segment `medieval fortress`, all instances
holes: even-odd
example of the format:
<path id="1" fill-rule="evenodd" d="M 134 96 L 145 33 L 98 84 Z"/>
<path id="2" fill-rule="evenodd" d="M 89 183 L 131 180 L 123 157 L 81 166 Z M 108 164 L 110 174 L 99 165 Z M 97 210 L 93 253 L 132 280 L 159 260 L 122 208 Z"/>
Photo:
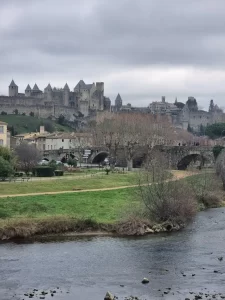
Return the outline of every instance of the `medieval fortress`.
<path id="1" fill-rule="evenodd" d="M 162 97 L 162 102 L 152 102 L 149 106 L 151 113 L 156 114 L 168 115 L 171 119 L 171 120 L 174 125 L 183 129 L 191 129 L 196 132 L 200 132 L 202 128 L 215 123 L 221 122 L 225 122 L 225 115 L 221 109 L 215 104 L 213 100 L 210 101 L 208 111 L 202 110 L 198 108 L 197 100 L 191 96 L 185 103 L 179 102 L 178 103 L 177 98 L 174 103 L 169 103 L 165 101 L 165 97 Z"/>
<path id="2" fill-rule="evenodd" d="M 216 105 L 212 99 L 210 102 L 208 111 L 202 110 L 198 108 L 197 100 L 193 97 L 188 97 L 187 103 L 178 102 L 176 98 L 174 103 L 166 102 L 165 96 L 163 96 L 161 101 L 155 101 L 149 104 L 149 106 L 145 108 L 137 107 L 133 107 L 129 104 L 123 106 L 123 102 L 119 93 L 115 101 L 115 106 L 112 106 L 112 111 L 139 111 L 145 113 L 151 113 L 157 115 L 163 115 L 168 116 L 171 122 L 175 127 L 180 128 L 187 130 L 192 130 L 197 133 L 202 131 L 208 125 L 220 122 L 225 122 L 225 115 L 223 112 L 223 110 Z"/>
<path id="3" fill-rule="evenodd" d="M 161 101 L 155 101 L 150 103 L 148 107 L 132 107 L 129 103 L 123 106 L 123 101 L 119 93 L 115 100 L 115 105 L 111 105 L 111 100 L 104 96 L 104 83 L 102 82 L 87 84 L 81 79 L 71 92 L 67 83 L 63 88 L 52 88 L 49 83 L 42 92 L 35 83 L 32 89 L 28 83 L 24 93 L 19 93 L 18 87 L 13 80 L 9 86 L 8 96 L 0 96 L 0 113 L 4 112 L 8 114 L 14 114 L 16 110 L 21 114 L 32 114 L 38 117 L 45 118 L 58 118 L 61 114 L 69 121 L 73 121 L 78 118 L 82 119 L 86 117 L 95 116 L 97 111 L 109 111 L 116 113 L 125 112 L 137 112 L 167 115 L 175 127 L 186 129 L 190 128 L 196 132 L 200 131 L 202 127 L 219 122 L 225 122 L 225 114 L 211 99 L 208 111 L 200 110 L 195 97 L 188 97 L 187 103 L 178 102 L 176 99 L 174 103 L 168 103 L 163 96 Z"/>
<path id="4" fill-rule="evenodd" d="M 44 92 L 39 89 L 36 83 L 32 89 L 28 83 L 24 93 L 19 93 L 19 88 L 12 79 L 12 81 L 9 86 L 8 96 L 0 96 L 0 112 L 4 111 L 8 114 L 14 114 L 16 109 L 20 114 L 24 113 L 28 115 L 32 112 L 36 116 L 44 118 L 53 117 L 57 118 L 61 115 L 65 116 L 67 120 L 74 120 L 75 117 L 80 116 L 86 117 L 98 111 L 110 110 L 111 104 L 110 99 L 104 96 L 104 82 L 98 82 L 90 84 L 85 84 L 84 80 L 79 81 L 72 92 L 67 84 L 65 84 L 64 88 L 52 88 L 49 83 L 44 90 Z"/>

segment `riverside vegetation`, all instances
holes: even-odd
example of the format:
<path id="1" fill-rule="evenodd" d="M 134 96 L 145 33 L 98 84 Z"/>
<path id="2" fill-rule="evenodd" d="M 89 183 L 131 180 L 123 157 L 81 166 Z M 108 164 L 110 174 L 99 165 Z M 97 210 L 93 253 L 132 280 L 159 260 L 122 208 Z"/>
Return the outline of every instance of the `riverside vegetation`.
<path id="1" fill-rule="evenodd" d="M 119 187 L 126 185 L 132 186 L 135 182 L 136 172 L 125 174 L 114 174 L 112 173 L 108 176 L 103 175 L 99 178 L 92 178 L 69 180 L 74 183 L 68 187 L 63 178 L 64 189 L 68 190 L 73 186 L 79 186 L 83 180 L 82 186 L 98 188 L 105 187 L 113 188 L 118 185 L 118 189 L 112 190 L 66 193 L 52 195 L 26 196 L 9 197 L 12 191 L 8 190 L 8 196 L 4 198 L 0 198 L 0 239 L 6 239 L 20 237 L 27 237 L 39 234 L 46 234 L 70 232 L 74 232 L 101 231 L 106 233 L 110 232 L 122 235 L 139 235 L 156 232 L 172 230 L 177 230 L 184 226 L 189 219 L 193 217 L 196 211 L 204 208 L 221 206 L 224 196 L 221 184 L 215 175 L 211 173 L 187 174 L 192 176 L 178 180 L 170 181 L 164 184 L 164 191 L 173 185 L 173 191 L 178 191 L 182 185 L 182 193 L 177 194 L 176 199 L 171 196 L 160 202 L 160 206 L 153 205 L 149 211 L 140 196 L 140 188 L 139 186 L 120 189 Z M 25 194 L 31 191 L 34 186 L 39 185 L 39 190 L 47 192 L 49 186 L 55 186 L 59 185 L 59 180 L 46 180 L 41 182 L 15 183 L 3 183 L 0 187 L 8 185 L 12 186 L 19 193 Z M 155 193 L 156 186 L 150 184 L 141 188 L 142 189 L 152 189 L 150 193 Z M 190 194 L 194 197 L 186 202 L 187 196 L 185 193 L 191 189 L 196 192 Z M 176 209 L 178 201 L 180 201 L 179 210 Z M 214 194 L 215 188 L 218 190 L 217 195 Z"/>

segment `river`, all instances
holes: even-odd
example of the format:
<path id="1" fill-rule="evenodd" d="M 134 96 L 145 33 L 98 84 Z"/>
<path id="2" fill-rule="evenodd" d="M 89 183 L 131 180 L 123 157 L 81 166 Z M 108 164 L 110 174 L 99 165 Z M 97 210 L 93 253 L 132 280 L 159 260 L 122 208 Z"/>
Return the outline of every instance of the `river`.
<path id="1" fill-rule="evenodd" d="M 76 300 L 103 300 L 106 292 L 110 291 L 121 299 L 131 295 L 137 296 L 141 299 L 183 299 L 187 298 L 193 299 L 193 295 L 188 292 L 217 293 L 225 293 L 225 208 L 218 208 L 199 213 L 194 222 L 182 231 L 168 234 L 150 236 L 138 238 L 128 238 L 96 237 L 65 239 L 61 240 L 26 242 L 21 243 L 11 242 L 0 244 L 0 300 L 7 300 L 12 299 L 16 300 L 29 299 L 25 294 L 37 288 L 33 299 L 40 299 L 40 292 L 44 290 L 48 292 L 45 299 Z M 143 277 L 147 277 L 150 282 L 146 286 L 141 283 Z M 49 294 L 49 290 L 54 290 L 53 297 Z M 222 262 L 217 258 L 224 256 Z"/>

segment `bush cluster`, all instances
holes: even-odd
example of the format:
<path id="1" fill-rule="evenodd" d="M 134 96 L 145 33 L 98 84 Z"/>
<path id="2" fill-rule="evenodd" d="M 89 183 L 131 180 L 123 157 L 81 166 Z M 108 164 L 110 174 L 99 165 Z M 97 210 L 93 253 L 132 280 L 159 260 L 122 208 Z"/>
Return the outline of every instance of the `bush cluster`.
<path id="1" fill-rule="evenodd" d="M 62 170 L 55 170 L 54 174 L 55 172 L 55 176 L 63 176 L 64 175 L 64 171 Z"/>
<path id="2" fill-rule="evenodd" d="M 38 166 L 34 168 L 33 171 L 33 175 L 36 175 L 38 177 L 50 177 L 54 176 L 54 169 L 52 167 L 46 166 Z"/>
<path id="3" fill-rule="evenodd" d="M 14 173 L 14 158 L 11 151 L 7 148 L 2 146 L 0 146 L 0 180 L 4 181 L 7 178 L 13 175 Z"/>

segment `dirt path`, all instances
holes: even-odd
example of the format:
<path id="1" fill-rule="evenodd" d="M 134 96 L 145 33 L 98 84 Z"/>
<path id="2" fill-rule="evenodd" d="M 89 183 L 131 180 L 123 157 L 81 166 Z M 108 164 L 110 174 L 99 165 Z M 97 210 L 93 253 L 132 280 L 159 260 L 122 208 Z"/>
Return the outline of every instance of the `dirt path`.
<path id="1" fill-rule="evenodd" d="M 20 194 L 14 194 L 0 195 L 0 198 L 15 197 L 29 196 L 46 195 L 53 195 L 58 194 L 73 193 L 92 192 L 106 191 L 124 189 L 138 187 L 138 185 L 130 185 L 128 186 L 121 186 L 105 188 L 91 189 L 81 189 L 65 191 L 47 192 L 30 193 Z M 191 176 L 196 174 L 198 173 L 195 173 L 187 171 L 178 171 L 174 170 L 173 172 L 172 170 L 173 177 L 174 178 L 170 180 L 182 179 L 186 177 Z"/>

